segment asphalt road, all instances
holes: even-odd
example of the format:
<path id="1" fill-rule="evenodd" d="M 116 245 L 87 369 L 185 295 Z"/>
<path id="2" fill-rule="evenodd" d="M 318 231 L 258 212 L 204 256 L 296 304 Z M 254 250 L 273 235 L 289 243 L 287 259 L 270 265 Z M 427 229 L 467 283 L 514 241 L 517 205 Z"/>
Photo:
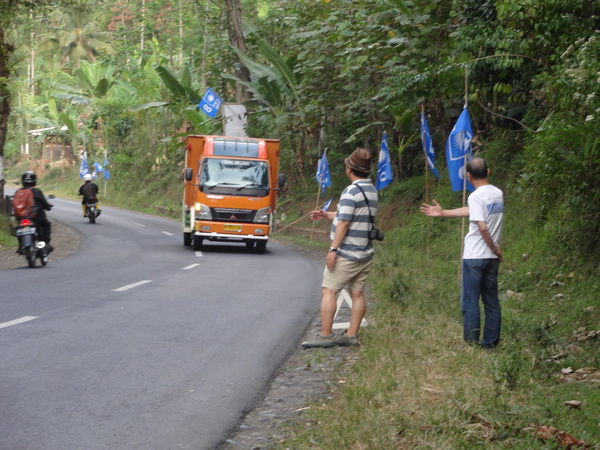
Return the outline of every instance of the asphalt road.
<path id="1" fill-rule="evenodd" d="M 94 226 L 83 219 L 79 203 L 54 198 L 55 208 L 48 214 L 82 233 L 82 244 L 76 253 L 43 267 L 0 270 L 0 450 L 215 449 L 225 440 L 244 414 L 259 400 L 278 368 L 297 346 L 306 328 L 318 313 L 322 267 L 282 246 L 269 243 L 266 254 L 250 254 L 242 244 L 207 243 L 201 253 L 184 246 L 179 222 L 106 207 Z"/>

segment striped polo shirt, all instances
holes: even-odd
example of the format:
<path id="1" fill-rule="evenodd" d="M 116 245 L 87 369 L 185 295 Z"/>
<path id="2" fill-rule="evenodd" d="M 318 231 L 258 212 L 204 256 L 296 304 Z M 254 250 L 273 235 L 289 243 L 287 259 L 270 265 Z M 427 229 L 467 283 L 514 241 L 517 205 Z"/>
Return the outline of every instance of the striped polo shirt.
<path id="1" fill-rule="evenodd" d="M 350 221 L 350 226 L 344 239 L 338 249 L 337 255 L 353 261 L 365 261 L 371 259 L 374 254 L 373 246 L 368 237 L 371 229 L 370 213 L 375 218 L 378 207 L 378 194 L 375 188 L 369 179 L 359 179 L 344 189 L 337 207 L 337 212 L 332 224 L 331 231 L 331 239 L 334 238 L 336 228 L 339 220 Z M 360 189 L 355 185 L 360 184 L 369 202 L 368 208 L 363 194 Z"/>

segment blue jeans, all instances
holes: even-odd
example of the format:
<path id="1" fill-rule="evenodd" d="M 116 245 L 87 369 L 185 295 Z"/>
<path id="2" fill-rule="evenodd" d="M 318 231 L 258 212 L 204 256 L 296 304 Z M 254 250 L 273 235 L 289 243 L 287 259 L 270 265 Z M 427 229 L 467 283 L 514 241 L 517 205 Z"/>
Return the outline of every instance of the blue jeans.
<path id="1" fill-rule="evenodd" d="M 480 313 L 479 298 L 481 297 L 484 309 L 484 318 L 483 339 L 479 345 L 491 348 L 496 346 L 500 340 L 501 318 L 501 309 L 498 296 L 498 279 L 499 259 L 463 259 L 461 307 L 464 323 L 463 337 L 466 342 L 478 344 L 480 336 Z"/>

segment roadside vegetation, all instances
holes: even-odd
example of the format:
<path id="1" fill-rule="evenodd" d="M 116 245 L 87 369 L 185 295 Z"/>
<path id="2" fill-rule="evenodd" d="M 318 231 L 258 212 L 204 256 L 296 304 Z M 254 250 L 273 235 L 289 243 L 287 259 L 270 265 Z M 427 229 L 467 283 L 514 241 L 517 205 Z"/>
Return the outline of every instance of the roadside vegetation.
<path id="1" fill-rule="evenodd" d="M 600 445 L 600 351 L 600 277 L 600 60 L 600 0 L 352 0 L 300 2 L 296 0 L 227 0 L 223 1 L 117 0 L 109 7 L 94 0 L 5 1 L 0 4 L 0 149 L 5 181 L 11 183 L 26 169 L 37 170 L 44 193 L 76 198 L 82 155 L 88 163 L 109 161 L 110 180 L 98 179 L 104 204 L 179 218 L 183 161 L 182 141 L 186 134 L 222 134 L 221 118 L 212 119 L 195 108 L 208 86 L 229 102 L 246 105 L 249 136 L 281 139 L 281 167 L 289 182 L 278 209 L 279 239 L 326 247 L 323 238 L 327 223 L 310 224 L 305 216 L 316 204 L 339 195 L 345 184 L 342 160 L 359 145 L 377 152 L 383 132 L 387 133 L 395 182 L 380 191 L 381 209 L 378 220 L 387 237 L 377 245 L 376 268 L 371 279 L 370 325 L 361 332 L 362 346 L 332 385 L 332 398 L 308 407 L 305 423 L 290 424 L 288 440 L 273 445 L 281 448 L 362 449 L 415 448 L 586 448 Z M 506 214 L 500 282 L 503 311 L 502 344 L 492 352 L 462 347 L 459 304 L 460 245 L 464 234 L 460 219 L 426 219 L 419 211 L 420 203 L 434 199 L 449 208 L 463 205 L 462 193 L 450 192 L 443 151 L 450 131 L 465 105 L 472 117 L 472 151 L 486 159 L 492 171 L 491 181 L 505 192 Z M 421 110 L 428 119 L 441 181 L 426 176 L 418 124 Z M 316 163 L 326 150 L 334 184 L 317 200 Z M 6 218 L 0 218 L 0 250 L 14 245 Z M 327 357 L 327 350 L 315 350 L 307 358 Z"/>

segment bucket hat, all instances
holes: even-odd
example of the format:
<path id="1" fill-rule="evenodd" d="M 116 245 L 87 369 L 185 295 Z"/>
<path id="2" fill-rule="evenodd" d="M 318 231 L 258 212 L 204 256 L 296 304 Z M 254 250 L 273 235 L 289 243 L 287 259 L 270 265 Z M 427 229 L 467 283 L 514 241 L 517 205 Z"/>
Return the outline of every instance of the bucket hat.
<path id="1" fill-rule="evenodd" d="M 357 148 L 350 156 L 345 159 L 345 164 L 349 167 L 358 171 L 368 173 L 371 171 L 371 154 L 369 150 L 362 148 Z"/>

